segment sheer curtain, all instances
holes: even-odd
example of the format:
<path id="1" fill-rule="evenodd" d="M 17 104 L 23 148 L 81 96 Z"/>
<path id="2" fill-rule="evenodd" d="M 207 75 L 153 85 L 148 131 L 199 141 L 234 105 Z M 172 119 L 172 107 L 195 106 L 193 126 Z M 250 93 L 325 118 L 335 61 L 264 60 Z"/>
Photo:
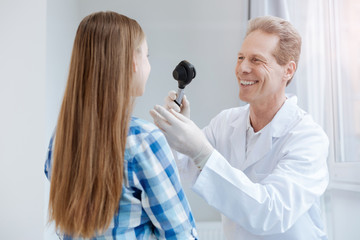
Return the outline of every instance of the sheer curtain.
<path id="1" fill-rule="evenodd" d="M 338 33 L 336 36 L 336 46 L 339 50 L 336 57 L 337 75 L 337 88 L 339 93 L 338 100 L 338 112 L 343 116 L 338 122 L 340 126 L 340 130 L 338 134 L 341 138 L 342 149 L 344 153 L 338 156 L 337 162 L 360 162 L 360 78 L 360 46 L 360 35 L 359 28 L 360 18 L 359 14 L 360 8 L 360 2 L 355 0 L 334 0 L 334 7 L 337 11 L 335 12 L 336 22 L 335 26 Z"/>
<path id="2" fill-rule="evenodd" d="M 360 18 L 359 14 L 360 8 L 360 2 L 355 0 L 336 0 L 302 1 L 290 0 L 288 6 L 290 20 L 300 32 L 303 38 L 303 47 L 296 79 L 292 84 L 296 84 L 295 91 L 299 98 L 299 104 L 324 128 L 330 139 L 329 166 L 331 177 L 330 187 L 360 191 L 360 85 L 359 81 L 360 75 L 360 39 L 359 26 Z"/>
<path id="3" fill-rule="evenodd" d="M 289 20 L 289 15 L 288 2 L 290 1 L 284 0 L 249 0 L 249 17 L 252 18 L 260 16 L 264 16 L 269 15 L 280 17 L 284 19 Z"/>
<path id="4" fill-rule="evenodd" d="M 299 63 L 296 82 L 294 81 L 299 99 L 299 103 L 305 110 L 311 114 L 316 122 L 326 129 L 326 122 L 327 116 L 325 115 L 331 111 L 331 104 L 327 101 L 330 83 L 331 66 L 329 61 L 330 57 L 330 44 L 329 39 L 328 12 L 326 7 L 324 7 L 324 1 L 317 1 L 308 0 L 304 1 L 294 1 L 291 5 L 292 20 L 302 36 L 303 41 L 302 52 Z M 301 12 L 303 14 L 297 14 Z"/>

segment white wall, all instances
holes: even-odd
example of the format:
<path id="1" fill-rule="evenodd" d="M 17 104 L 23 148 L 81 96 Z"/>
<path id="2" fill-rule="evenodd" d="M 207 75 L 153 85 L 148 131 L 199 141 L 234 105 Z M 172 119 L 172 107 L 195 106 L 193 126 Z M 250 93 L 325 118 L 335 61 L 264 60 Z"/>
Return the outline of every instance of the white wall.
<path id="1" fill-rule="evenodd" d="M 360 231 L 359 227 L 360 219 L 360 192 L 348 190 L 343 190 L 334 188 L 328 190 L 325 194 L 325 199 L 328 231 L 330 240 L 360 240 Z"/>
<path id="2" fill-rule="evenodd" d="M 81 20 L 79 14 L 79 5 L 78 1 L 68 0 L 56 1 L 58 0 L 47 0 L 46 36 L 46 40 L 47 44 L 46 49 L 46 114 L 46 127 L 47 140 L 52 133 L 56 124 L 58 113 L 59 112 L 67 78 L 74 38 L 76 33 L 77 26 Z"/>
<path id="3" fill-rule="evenodd" d="M 7 0 L 1 0 L 0 5 L 0 87 L 0 109 L 1 113 L 0 126 L 0 239 L 22 240 L 27 239 L 42 239 L 44 226 L 44 212 L 43 208 L 44 184 L 43 165 L 46 151 L 45 138 L 45 75 L 45 48 L 46 0 L 24 0 L 15 1 Z"/>
<path id="4" fill-rule="evenodd" d="M 80 0 L 80 14 L 82 18 L 92 12 L 102 10 L 112 10 L 126 15 L 137 20 L 143 28 L 147 36 L 152 71 L 150 75 L 145 94 L 138 102 L 135 112 L 136 115 L 146 119 L 152 120 L 148 112 L 155 104 L 162 104 L 165 97 L 170 89 L 177 89 L 177 83 L 172 77 L 172 71 L 181 60 L 186 59 L 196 66 L 197 76 L 186 89 L 187 96 L 191 102 L 192 119 L 201 126 L 205 126 L 213 116 L 226 107 L 236 106 L 238 102 L 238 89 L 234 71 L 236 60 L 236 55 L 240 47 L 242 39 L 241 32 L 245 26 L 246 14 L 245 1 L 232 0 L 227 2 L 202 0 L 195 1 L 185 0 L 180 3 L 165 0 L 145 1 L 135 0 L 131 1 L 123 0 L 106 0 L 102 1 L 90 0 Z"/>

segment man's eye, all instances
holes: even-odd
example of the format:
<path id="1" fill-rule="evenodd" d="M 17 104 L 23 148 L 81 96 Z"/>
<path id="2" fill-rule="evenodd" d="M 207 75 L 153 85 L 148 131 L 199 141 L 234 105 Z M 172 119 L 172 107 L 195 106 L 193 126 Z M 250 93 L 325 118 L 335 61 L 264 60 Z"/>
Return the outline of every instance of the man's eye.
<path id="1" fill-rule="evenodd" d="M 238 60 L 244 60 L 244 57 L 240 56 L 239 55 Z"/>

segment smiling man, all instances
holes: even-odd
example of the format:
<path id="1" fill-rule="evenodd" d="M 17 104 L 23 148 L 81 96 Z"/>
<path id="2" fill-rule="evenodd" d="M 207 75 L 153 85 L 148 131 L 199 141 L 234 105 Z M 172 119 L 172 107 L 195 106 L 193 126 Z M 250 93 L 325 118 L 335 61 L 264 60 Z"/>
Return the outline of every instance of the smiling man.
<path id="1" fill-rule="evenodd" d="M 242 101 L 250 103 L 250 117 L 251 125 L 256 132 L 260 130 L 268 124 L 284 103 L 286 99 L 285 92 L 285 88 L 295 72 L 300 52 L 301 38 L 295 38 L 293 43 L 298 50 L 293 56 L 286 52 L 280 52 L 282 48 L 286 48 L 286 46 L 281 46 L 280 37 L 274 33 L 270 29 L 266 30 L 261 30 L 260 26 L 253 24 L 249 30 L 238 55 L 238 59 L 235 71 L 238 81 L 240 89 L 239 96 Z M 263 23 L 265 28 L 271 28 Z M 286 59 L 282 64 L 282 58 Z"/>
<path id="2" fill-rule="evenodd" d="M 304 240 L 327 239 L 322 221 L 319 201 L 328 184 L 328 173 L 326 161 L 328 153 L 329 141 L 323 130 L 313 120 L 310 115 L 298 107 L 296 97 L 285 95 L 285 89 L 295 74 L 301 50 L 301 37 L 291 24 L 283 19 L 268 16 L 250 20 L 246 37 L 239 52 L 235 72 L 239 85 L 239 98 L 248 103 L 246 106 L 228 109 L 223 111 L 210 121 L 208 126 L 201 130 L 189 118 L 189 102 L 184 98 L 180 109 L 173 101 L 177 94 L 172 90 L 166 99 L 166 108 L 159 106 L 150 111 L 155 123 L 164 132 L 170 145 L 176 152 L 177 163 L 183 180 L 188 180 L 194 190 L 212 206 L 221 211 L 224 231 L 227 239 L 267 240 L 274 239 Z"/>

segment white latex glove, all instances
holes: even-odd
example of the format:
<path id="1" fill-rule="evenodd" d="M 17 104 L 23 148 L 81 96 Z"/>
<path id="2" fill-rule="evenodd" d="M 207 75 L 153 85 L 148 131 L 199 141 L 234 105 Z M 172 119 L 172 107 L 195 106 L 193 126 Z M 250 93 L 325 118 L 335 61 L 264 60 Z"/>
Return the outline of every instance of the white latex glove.
<path id="1" fill-rule="evenodd" d="M 198 168 L 202 169 L 208 159 L 213 151 L 213 148 L 203 133 L 201 129 L 197 127 L 195 123 L 186 117 L 172 109 L 168 110 L 163 107 L 157 104 L 150 112 L 150 113 L 154 120 L 154 122 L 163 132 L 170 146 L 177 151 L 182 153 L 190 157 Z"/>
<path id="2" fill-rule="evenodd" d="M 169 110 L 172 109 L 176 110 L 175 111 L 180 113 L 186 117 L 190 119 L 190 104 L 186 97 L 186 95 L 184 95 L 181 103 L 181 107 L 180 107 L 173 101 L 177 98 L 177 94 L 174 90 L 170 90 L 172 91 L 169 91 L 168 95 L 165 99 L 165 108 Z"/>

